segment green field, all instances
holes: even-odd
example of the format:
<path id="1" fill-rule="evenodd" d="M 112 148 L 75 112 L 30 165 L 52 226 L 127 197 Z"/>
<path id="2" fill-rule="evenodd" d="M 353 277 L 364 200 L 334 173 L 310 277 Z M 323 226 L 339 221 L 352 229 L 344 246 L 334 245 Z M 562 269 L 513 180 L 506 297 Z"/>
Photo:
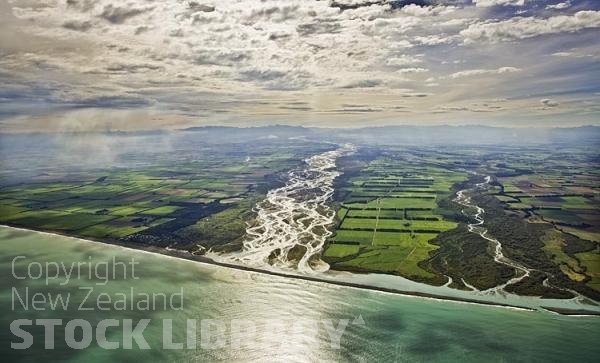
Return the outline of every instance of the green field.
<path id="1" fill-rule="evenodd" d="M 154 215 L 160 216 L 167 215 L 168 215 L 180 209 L 181 209 L 181 207 L 173 206 L 164 206 L 160 207 L 143 211 L 143 214 Z"/>
<path id="2" fill-rule="evenodd" d="M 7 163 L 0 173 L 0 223 L 22 227 L 69 233 L 77 236 L 163 246 L 174 245 L 178 248 L 196 250 L 199 245 L 211 246 L 238 243 L 245 232 L 245 223 L 252 218 L 252 205 L 276 182 L 269 177 L 272 173 L 284 172 L 296 167 L 307 157 L 331 147 L 316 145 L 302 141 L 270 142 L 250 146 L 237 143 L 208 145 L 200 139 L 191 144 L 183 134 L 183 145 L 159 154 L 134 152 L 124 154 L 118 165 L 79 165 L 76 159 L 68 162 L 54 161 L 37 164 L 38 158 L 29 155 L 27 163 Z"/>
<path id="3" fill-rule="evenodd" d="M 415 220 L 395 219 L 378 219 L 356 218 L 346 217 L 340 227 L 342 229 L 371 229 L 386 230 L 391 229 L 407 231 L 424 230 L 441 232 L 447 230 L 455 228 L 457 224 L 455 223 L 441 220 L 439 221 Z"/>
<path id="4" fill-rule="evenodd" d="M 336 258 L 341 258 L 353 255 L 358 253 L 360 246 L 354 245 L 333 244 L 328 247 L 324 255 L 325 257 Z"/>
<path id="5" fill-rule="evenodd" d="M 579 260 L 586 270 L 586 274 L 590 276 L 591 280 L 586 284 L 596 290 L 600 291 L 600 253 L 597 249 L 596 251 L 581 253 L 576 255 Z"/>
<path id="6" fill-rule="evenodd" d="M 585 278 L 585 272 L 580 263 L 580 259 L 571 257 L 566 253 L 564 251 L 565 240 L 561 233 L 555 230 L 553 230 L 548 232 L 544 238 L 544 244 L 545 242 L 544 250 L 557 265 L 559 265 L 562 272 L 573 281 L 583 281 Z"/>
<path id="7" fill-rule="evenodd" d="M 544 210 L 539 210 L 535 211 L 535 214 L 541 216 L 546 220 L 560 223 L 569 224 L 580 224 L 582 221 L 577 215 L 567 210 L 557 209 L 559 210 L 551 209 L 546 209 Z"/>
<path id="8" fill-rule="evenodd" d="M 433 278 L 435 275 L 421 268 L 416 264 L 420 261 L 427 258 L 430 251 L 434 251 L 435 247 L 394 246 L 376 246 L 367 249 L 357 257 L 337 264 L 338 268 L 348 268 L 361 271 L 376 271 L 396 274 L 415 279 L 420 280 Z"/>
<path id="9" fill-rule="evenodd" d="M 346 204 L 347 207 L 351 209 L 397 209 L 415 208 L 420 209 L 432 209 L 436 207 L 435 199 L 425 198 L 387 198 L 384 197 L 365 203 L 354 203 Z"/>
<path id="10" fill-rule="evenodd" d="M 371 244 L 373 241 L 373 237 L 374 233 L 371 231 L 357 231 L 341 230 L 337 230 L 333 240 L 337 242 L 343 241 L 344 242 L 357 242 L 361 244 Z"/>
<path id="11" fill-rule="evenodd" d="M 377 231 L 374 236 L 373 245 L 378 246 L 410 246 L 416 248 L 429 248 L 434 249 L 434 246 L 428 244 L 429 241 L 438 235 L 434 233 L 424 233 L 414 234 L 398 232 L 385 232 Z"/>
<path id="12" fill-rule="evenodd" d="M 449 196 L 452 185 L 465 179 L 464 174 L 433 166 L 406 163 L 390 158 L 380 158 L 372 161 L 363 168 L 360 174 L 348 180 L 344 188 L 347 192 L 344 199 L 340 201 L 344 212 L 338 212 L 339 225 L 323 257 L 335 268 L 397 274 L 420 281 L 440 281 L 440 277 L 434 273 L 419 267 L 419 263 L 428 259 L 430 253 L 439 247 L 428 243 L 442 232 L 456 228 L 457 223 L 446 219 L 436 211 L 439 207 L 438 201 Z M 343 243 L 357 243 L 360 245 L 343 245 Z"/>

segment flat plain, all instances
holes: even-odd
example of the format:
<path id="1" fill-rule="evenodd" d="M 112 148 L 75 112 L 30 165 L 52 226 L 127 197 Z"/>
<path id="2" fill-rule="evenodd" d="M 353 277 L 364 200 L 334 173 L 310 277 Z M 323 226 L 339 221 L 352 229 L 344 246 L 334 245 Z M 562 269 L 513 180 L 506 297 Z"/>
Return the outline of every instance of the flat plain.
<path id="1" fill-rule="evenodd" d="M 551 147 L 465 146 L 404 146 L 358 144 L 355 152 L 338 158 L 336 168 L 342 173 L 334 182 L 335 193 L 330 204 L 335 211 L 335 223 L 330 226 L 331 235 L 320 256 L 332 269 L 356 272 L 393 274 L 435 285 L 447 284 L 456 289 L 490 289 L 518 275 L 516 270 L 494 260 L 494 250 L 489 241 L 467 230 L 474 211 L 455 202 L 458 190 L 464 190 L 484 211 L 485 226 L 489 235 L 501 242 L 504 255 L 536 272 L 529 277 L 509 287 L 509 291 L 524 295 L 567 298 L 574 296 L 570 290 L 598 300 L 600 295 L 600 199 L 598 163 L 594 149 L 573 146 L 565 151 Z M 73 152 L 65 138 L 54 140 L 39 136 L 27 136 L 28 147 L 22 147 L 23 142 L 5 146 L 16 150 L 12 158 L 5 158 L 0 176 L 0 223 L 134 246 L 174 249 L 195 255 L 239 251 L 246 236 L 246 228 L 256 221 L 255 207 L 269 191 L 285 184 L 289 172 L 302 166 L 306 158 L 336 148 L 331 143 L 286 136 L 263 135 L 257 144 L 255 136 L 234 138 L 231 134 L 203 130 L 172 135 L 111 135 L 119 142 L 113 145 L 119 152 L 104 160 L 84 149 Z"/>

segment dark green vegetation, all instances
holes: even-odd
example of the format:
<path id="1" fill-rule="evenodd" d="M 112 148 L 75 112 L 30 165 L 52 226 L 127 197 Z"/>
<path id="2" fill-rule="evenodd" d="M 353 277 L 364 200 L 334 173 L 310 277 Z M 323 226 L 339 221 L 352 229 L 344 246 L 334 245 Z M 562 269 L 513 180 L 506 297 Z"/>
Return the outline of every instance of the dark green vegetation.
<path id="1" fill-rule="evenodd" d="M 340 179 L 336 196 L 338 207 L 336 231 L 323 257 L 336 269 L 397 274 L 415 280 L 442 285 L 451 276 L 453 288 L 469 289 L 469 285 L 481 290 L 492 288 L 506 282 L 517 272 L 512 268 L 494 261 L 494 251 L 489 241 L 467 230 L 466 224 L 474 222 L 462 213 L 463 207 L 454 202 L 453 198 L 458 190 L 471 188 L 486 175 L 492 176 L 492 183 L 488 188 L 471 191 L 472 199 L 486 211 L 484 217 L 488 235 L 501 241 L 506 256 L 534 270 L 530 276 L 506 289 L 519 294 L 561 298 L 572 297 L 571 289 L 600 301 L 600 260 L 598 233 L 600 229 L 599 176 L 594 152 L 576 148 L 566 153 L 554 153 L 551 148 L 525 148 L 491 147 L 469 148 L 382 148 L 369 148 L 341 162 L 341 168 L 345 173 Z M 473 173 L 469 178 L 465 170 Z"/>
<path id="2" fill-rule="evenodd" d="M 0 193 L 0 223 L 21 227 L 51 231 L 111 242 L 174 248 L 200 254 L 211 248 L 218 250 L 239 249 L 245 232 L 246 223 L 253 218 L 252 207 L 270 189 L 280 185 L 284 178 L 283 173 L 297 166 L 306 157 L 332 148 L 309 142 L 272 140 L 260 143 L 235 142 L 213 143 L 194 133 L 172 137 L 169 148 L 152 150 L 152 135 L 143 139 L 150 147 L 140 143 L 137 137 L 126 135 L 113 136 L 120 142 L 110 163 L 106 166 L 93 154 L 79 160 L 65 153 L 72 140 L 61 140 L 55 144 L 45 146 L 49 148 L 49 155 L 18 155 L 25 163 L 4 163 Z M 106 139 L 95 137 L 90 142 L 102 143 Z M 36 156 L 43 158 L 47 161 L 36 160 Z"/>
<path id="3" fill-rule="evenodd" d="M 518 158 L 512 157 L 512 163 L 519 164 L 524 172 L 516 174 L 499 175 L 498 181 L 499 189 L 495 197 L 508 214 L 527 220 L 538 227 L 533 233 L 537 245 L 536 252 L 541 245 L 545 253 L 529 254 L 520 258 L 524 259 L 539 255 L 539 260 L 550 259 L 553 266 L 558 266 L 562 274 L 556 275 L 568 278 L 567 282 L 579 282 L 596 291 L 600 291 L 600 254 L 597 247 L 600 242 L 600 198 L 598 193 L 600 174 L 597 162 L 586 153 L 561 151 L 547 155 L 532 153 L 522 155 Z"/>
<path id="4" fill-rule="evenodd" d="M 563 150 L 544 153 L 538 151 L 522 152 L 518 155 L 503 154 L 504 166 L 514 165 L 512 171 L 506 170 L 497 174 L 496 189 L 490 196 L 480 196 L 478 200 L 488 213 L 488 228 L 494 236 L 504 241 L 507 255 L 524 264 L 539 269 L 538 273 L 514 288 L 522 294 L 524 285 L 531 292 L 544 289 L 543 281 L 547 276 L 551 284 L 572 289 L 599 300 L 600 296 L 600 254 L 599 247 L 600 217 L 599 174 L 597 155 L 579 150 Z"/>
<path id="5" fill-rule="evenodd" d="M 489 242 L 481 237 L 468 231 L 466 225 L 461 224 L 457 229 L 443 233 L 430 242 L 440 247 L 429 258 L 421 262 L 423 267 L 433 271 L 438 271 L 453 278 L 451 286 L 461 289 L 467 289 L 465 282 L 474 287 L 481 290 L 490 288 L 507 281 L 514 276 L 514 270 L 504 265 L 499 264 L 494 261 L 489 251 Z"/>

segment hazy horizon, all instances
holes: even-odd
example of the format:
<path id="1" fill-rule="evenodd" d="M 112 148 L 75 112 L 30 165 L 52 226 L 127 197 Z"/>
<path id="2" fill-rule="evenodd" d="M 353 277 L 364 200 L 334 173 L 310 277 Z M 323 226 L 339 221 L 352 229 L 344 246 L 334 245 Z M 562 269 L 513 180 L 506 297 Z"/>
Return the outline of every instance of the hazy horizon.
<path id="1" fill-rule="evenodd" d="M 297 128 L 309 130 L 345 130 L 349 131 L 356 130 L 371 130 L 400 128 L 425 129 L 433 129 L 448 128 L 452 130 L 467 129 L 506 130 L 535 131 L 569 130 L 586 129 L 588 128 L 600 130 L 600 125 L 589 124 L 585 124 L 574 126 L 551 126 L 543 125 L 535 126 L 531 125 L 515 126 L 497 126 L 481 124 L 429 124 L 425 125 L 419 124 L 397 124 L 362 126 L 358 125 L 346 126 L 341 125 L 331 126 L 310 126 L 299 124 L 288 124 L 272 123 L 274 124 L 254 125 L 238 125 L 216 124 L 195 125 L 183 126 L 179 128 L 148 128 L 125 130 L 108 128 L 102 129 L 71 129 L 35 130 L 0 130 L 0 135 L 39 134 L 113 134 L 160 133 L 183 132 L 189 132 L 206 129 L 219 129 L 217 128 L 248 130 L 258 129 L 281 128 Z"/>

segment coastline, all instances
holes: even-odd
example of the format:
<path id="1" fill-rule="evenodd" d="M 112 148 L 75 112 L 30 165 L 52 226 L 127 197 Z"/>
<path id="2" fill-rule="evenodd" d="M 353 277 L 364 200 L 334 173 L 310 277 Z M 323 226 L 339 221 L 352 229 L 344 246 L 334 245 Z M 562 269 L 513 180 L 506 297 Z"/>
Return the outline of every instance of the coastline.
<path id="1" fill-rule="evenodd" d="M 583 317 L 600 316 L 600 312 L 581 309 L 575 309 L 559 308 L 553 307 L 541 306 L 541 308 L 552 313 L 554 313 L 560 315 L 572 316 Z"/>
<path id="2" fill-rule="evenodd" d="M 297 274 L 258 268 L 249 266 L 220 262 L 207 257 L 193 255 L 186 251 L 149 246 L 119 243 L 118 241 L 113 241 L 83 238 L 58 232 L 36 229 L 24 228 L 0 223 L 0 227 L 16 230 L 43 234 L 73 239 L 83 242 L 111 245 L 131 250 L 167 257 L 231 269 L 312 282 L 323 283 L 333 285 L 411 297 L 450 302 L 472 304 L 524 311 L 546 311 L 567 316 L 579 315 L 600 316 L 600 312 L 581 309 L 569 309 L 541 306 L 537 309 L 527 306 L 482 300 L 464 297 L 448 296 L 440 294 L 399 289 L 338 280 L 322 277 Z M 577 314 L 573 314 L 576 310 Z"/>

